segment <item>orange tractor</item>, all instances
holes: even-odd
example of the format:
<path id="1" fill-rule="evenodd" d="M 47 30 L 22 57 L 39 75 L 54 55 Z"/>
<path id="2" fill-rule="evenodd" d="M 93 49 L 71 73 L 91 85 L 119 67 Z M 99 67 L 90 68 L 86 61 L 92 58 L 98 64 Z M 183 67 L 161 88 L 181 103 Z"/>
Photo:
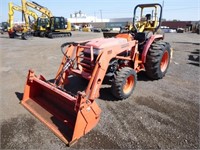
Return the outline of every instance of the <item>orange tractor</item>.
<path id="1" fill-rule="evenodd" d="M 87 133 L 96 126 L 100 118 L 101 110 L 95 101 L 95 99 L 99 97 L 99 91 L 104 80 L 107 79 L 111 81 L 111 92 L 116 98 L 121 100 L 130 97 L 134 90 L 137 80 L 137 73 L 141 71 L 146 71 L 147 75 L 152 79 L 160 79 L 164 77 L 167 71 L 170 61 L 170 45 L 163 41 L 163 35 L 153 34 L 147 39 L 144 34 L 136 33 L 133 35 L 129 33 L 124 33 L 112 38 L 101 38 L 90 40 L 83 42 L 77 42 L 65 43 L 60 47 L 64 55 L 60 66 L 53 82 L 48 81 L 42 76 L 36 76 L 32 70 L 29 71 L 25 87 L 23 99 L 21 102 L 23 106 L 29 110 L 34 115 L 54 132 L 61 140 L 70 145 L 74 143 L 81 137 Z M 86 79 L 88 83 L 84 90 L 81 90 L 74 94 L 67 90 L 66 89 L 70 81 L 71 76 L 74 76 Z"/>

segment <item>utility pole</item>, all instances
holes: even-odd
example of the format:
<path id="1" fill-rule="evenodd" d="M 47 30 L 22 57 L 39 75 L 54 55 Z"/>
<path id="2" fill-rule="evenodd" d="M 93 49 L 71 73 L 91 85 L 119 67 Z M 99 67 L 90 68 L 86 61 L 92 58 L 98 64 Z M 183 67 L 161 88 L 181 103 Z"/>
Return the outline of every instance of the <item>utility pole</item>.
<path id="1" fill-rule="evenodd" d="M 164 0 L 162 2 L 162 6 L 164 9 Z"/>
<path id="2" fill-rule="evenodd" d="M 101 21 L 102 23 L 102 10 L 98 10 L 100 11 Z"/>
<path id="3" fill-rule="evenodd" d="M 94 15 L 95 19 L 94 17 L 96 23 L 96 12 L 94 12 Z"/>
<path id="4" fill-rule="evenodd" d="M 162 15 L 163 17 L 164 7 L 164 0 L 162 2 L 162 11 L 163 9 Z"/>

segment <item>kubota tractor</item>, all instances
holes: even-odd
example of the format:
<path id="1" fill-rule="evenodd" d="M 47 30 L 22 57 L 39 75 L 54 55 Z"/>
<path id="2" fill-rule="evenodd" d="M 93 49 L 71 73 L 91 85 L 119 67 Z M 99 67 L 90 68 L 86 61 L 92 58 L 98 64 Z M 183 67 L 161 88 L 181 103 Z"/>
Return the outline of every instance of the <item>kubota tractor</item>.
<path id="1" fill-rule="evenodd" d="M 41 121 L 51 129 L 61 140 L 70 145 L 77 141 L 81 137 L 95 127 L 100 118 L 101 110 L 95 101 L 95 99 L 99 97 L 99 91 L 104 80 L 107 79 L 111 81 L 111 92 L 116 98 L 121 100 L 130 97 L 133 92 L 137 82 L 137 73 L 141 71 L 146 71 L 146 74 L 152 79 L 160 79 L 164 77 L 167 71 L 170 61 L 170 45 L 163 41 L 163 35 L 153 34 L 148 37 L 138 32 L 133 35 L 129 33 L 120 34 L 112 38 L 101 38 L 90 40 L 83 42 L 77 42 L 65 43 L 60 47 L 64 55 L 60 66 L 53 82 L 48 81 L 42 76 L 36 76 L 32 70 L 29 71 L 25 87 L 23 99 L 20 103 Z M 74 94 L 67 90 L 66 89 L 70 81 L 70 76 L 76 76 L 88 80 L 88 84 L 85 88 L 85 90 L 81 90 Z"/>

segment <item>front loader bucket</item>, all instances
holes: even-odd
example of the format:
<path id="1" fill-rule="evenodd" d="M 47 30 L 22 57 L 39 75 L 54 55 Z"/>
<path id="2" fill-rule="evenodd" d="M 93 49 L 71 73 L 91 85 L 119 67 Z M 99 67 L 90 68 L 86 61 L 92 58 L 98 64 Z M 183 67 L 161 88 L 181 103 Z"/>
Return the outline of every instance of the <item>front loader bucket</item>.
<path id="1" fill-rule="evenodd" d="M 79 92 L 79 94 L 75 97 L 72 96 L 52 85 L 54 84 L 49 83 L 42 77 L 39 78 L 35 76 L 33 71 L 29 71 L 25 87 L 23 99 L 20 103 L 27 109 L 42 122 L 50 129 L 63 141 L 68 145 L 71 145 L 88 132 L 95 127 L 99 120 L 101 111 L 95 101 L 91 102 L 92 101 L 87 100 L 83 93 Z"/>

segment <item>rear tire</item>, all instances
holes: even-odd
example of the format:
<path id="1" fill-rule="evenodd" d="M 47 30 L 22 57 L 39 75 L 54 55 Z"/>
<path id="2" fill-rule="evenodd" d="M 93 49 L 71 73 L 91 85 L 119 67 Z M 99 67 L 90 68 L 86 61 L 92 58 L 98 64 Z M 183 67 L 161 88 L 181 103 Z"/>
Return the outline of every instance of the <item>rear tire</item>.
<path id="1" fill-rule="evenodd" d="M 152 44 L 147 54 L 145 66 L 147 76 L 151 78 L 152 79 L 160 79 L 164 77 L 166 73 L 169 66 L 170 60 L 171 55 L 170 57 L 171 52 L 169 43 L 168 43 L 161 41 L 157 41 Z"/>
<path id="2" fill-rule="evenodd" d="M 128 98 L 133 92 L 134 89 L 136 85 L 137 79 L 137 75 L 135 71 L 136 70 L 132 70 L 134 69 L 127 67 L 125 67 L 123 68 L 118 71 L 116 76 L 112 84 L 111 89 L 113 95 L 117 98 L 121 100 L 124 99 Z"/>

